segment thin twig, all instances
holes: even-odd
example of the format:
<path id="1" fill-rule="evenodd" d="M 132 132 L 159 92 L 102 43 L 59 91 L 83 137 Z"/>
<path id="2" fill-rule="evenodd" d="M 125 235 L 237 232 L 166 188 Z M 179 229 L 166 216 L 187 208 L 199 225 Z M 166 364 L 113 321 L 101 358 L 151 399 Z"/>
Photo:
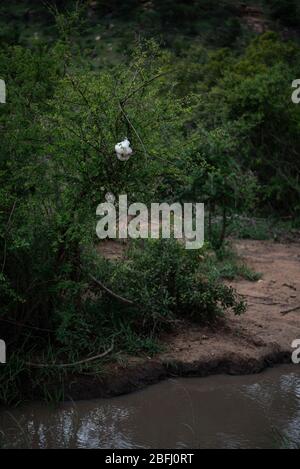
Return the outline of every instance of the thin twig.
<path id="1" fill-rule="evenodd" d="M 286 315 L 292 312 L 294 312 L 300 309 L 300 305 L 297 306 L 292 308 L 281 312 L 281 314 L 285 316 Z"/>
<path id="2" fill-rule="evenodd" d="M 17 201 L 18 200 L 15 200 L 11 211 L 9 217 L 6 227 L 5 233 L 4 244 L 4 251 L 2 267 L 2 274 L 4 271 L 6 262 L 7 250 L 7 245 L 6 234 L 8 233 L 11 221 L 11 219 L 13 215 Z"/>
<path id="3" fill-rule="evenodd" d="M 162 72 L 152 77 L 147 81 L 143 83 L 137 88 L 130 93 L 121 101 L 122 105 L 126 103 L 133 95 L 137 93 L 143 89 L 155 80 L 163 76 L 165 76 L 170 74 L 174 71 L 172 70 L 170 70 L 166 72 Z"/>
<path id="4" fill-rule="evenodd" d="M 125 298 L 115 293 L 103 284 L 100 280 L 96 279 L 93 275 L 89 274 L 88 273 L 89 278 L 111 296 L 126 304 L 131 305 L 136 305 L 133 301 Z"/>
<path id="5" fill-rule="evenodd" d="M 6 323 L 21 327 L 29 328 L 30 329 L 39 331 L 53 333 L 54 331 L 50 329 L 37 327 L 38 326 L 33 326 L 22 323 L 15 321 L 5 319 L 1 318 L 0 319 L 1 322 L 6 322 Z"/>
<path id="6" fill-rule="evenodd" d="M 58 363 L 48 364 L 39 363 L 25 362 L 26 366 L 38 368 L 48 368 L 50 367 L 63 368 L 76 366 L 88 363 L 104 357 L 109 354 L 113 350 L 114 346 L 113 342 L 111 346 L 111 347 L 101 354 L 85 359 L 75 362 L 71 363 L 67 363 L 57 364 Z"/>
<path id="7" fill-rule="evenodd" d="M 119 103 L 120 109 L 122 113 L 129 125 L 133 130 L 137 137 L 139 141 L 142 146 L 145 156 L 148 157 L 148 153 L 143 142 L 143 141 L 140 136 L 136 129 L 132 123 L 124 109 L 123 105 L 120 101 Z"/>

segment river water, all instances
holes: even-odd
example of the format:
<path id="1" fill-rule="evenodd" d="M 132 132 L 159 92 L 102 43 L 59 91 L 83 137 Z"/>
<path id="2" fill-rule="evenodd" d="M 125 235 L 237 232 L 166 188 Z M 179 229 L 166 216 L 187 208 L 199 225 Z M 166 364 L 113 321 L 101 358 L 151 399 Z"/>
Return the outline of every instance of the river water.
<path id="1" fill-rule="evenodd" d="M 110 399 L 105 399 L 64 404 L 54 408 L 40 403 L 35 403 L 13 410 L 0 410 L 0 424 L 1 446 L 12 448 L 154 448 L 158 449 L 237 448 L 275 448 L 300 447 L 300 366 L 278 366 L 259 375 L 238 377 L 226 376 L 214 376 L 206 378 L 171 379 L 132 394 Z"/>

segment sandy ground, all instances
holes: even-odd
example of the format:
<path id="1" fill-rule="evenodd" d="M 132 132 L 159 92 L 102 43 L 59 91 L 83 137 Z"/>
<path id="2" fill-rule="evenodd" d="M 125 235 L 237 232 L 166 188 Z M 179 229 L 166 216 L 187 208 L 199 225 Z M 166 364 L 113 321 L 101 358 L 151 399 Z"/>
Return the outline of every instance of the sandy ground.
<path id="1" fill-rule="evenodd" d="M 175 335 L 168 338 L 168 352 L 161 356 L 161 360 L 174 360 L 189 363 L 198 363 L 212 359 L 216 361 L 232 360 L 233 367 L 239 368 L 238 364 L 253 363 L 257 362 L 261 367 L 261 359 L 276 354 L 287 357 L 293 350 L 291 345 L 294 340 L 300 338 L 300 244 L 282 244 L 265 241 L 235 241 L 235 247 L 238 252 L 253 269 L 262 274 L 262 279 L 256 282 L 241 280 L 230 283 L 248 303 L 247 313 L 238 318 L 228 314 L 223 324 L 212 329 L 193 326 L 185 330 L 181 330 Z M 299 309 L 283 314 L 298 305 Z"/>

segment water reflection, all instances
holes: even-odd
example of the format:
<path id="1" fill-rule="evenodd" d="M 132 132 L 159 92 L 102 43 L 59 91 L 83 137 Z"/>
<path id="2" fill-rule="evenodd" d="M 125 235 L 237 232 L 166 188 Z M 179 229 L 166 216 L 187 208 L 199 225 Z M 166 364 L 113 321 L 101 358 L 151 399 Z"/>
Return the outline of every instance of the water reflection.
<path id="1" fill-rule="evenodd" d="M 138 393 L 107 400 L 85 401 L 74 403 L 68 403 L 54 409 L 42 404 L 35 403 L 25 408 L 8 412 L 3 410 L 0 414 L 0 431 L 4 434 L 2 446 L 7 447 L 52 448 L 269 448 L 300 443 L 300 368 L 294 367 L 277 368 L 257 376 L 237 377 L 221 376 L 205 378 L 170 380 L 148 388 Z"/>

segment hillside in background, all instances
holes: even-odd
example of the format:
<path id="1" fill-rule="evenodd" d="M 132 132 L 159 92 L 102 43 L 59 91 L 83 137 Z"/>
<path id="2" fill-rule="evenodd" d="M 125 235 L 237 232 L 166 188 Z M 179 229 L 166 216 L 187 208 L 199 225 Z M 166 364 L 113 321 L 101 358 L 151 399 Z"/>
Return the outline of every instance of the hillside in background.
<path id="1" fill-rule="evenodd" d="M 103 61 L 114 62 L 128 50 L 137 38 L 154 38 L 164 46 L 180 54 L 191 44 L 198 42 L 209 48 L 230 47 L 241 48 L 255 35 L 270 29 L 278 31 L 286 38 L 298 38 L 300 16 L 297 0 L 270 0 L 237 2 L 230 0 L 192 0 L 188 2 L 181 0 L 126 0 L 91 0 L 89 1 L 77 2 L 82 13 L 79 35 L 76 39 L 85 50 L 89 49 L 97 64 Z M 65 13 L 74 10 L 75 1 L 51 0 L 47 2 L 23 1 L 13 0 L 0 4 L 0 40 L 6 43 L 28 45 L 33 45 L 40 41 L 52 42 L 57 38 L 57 30 L 54 17 L 55 12 Z"/>

